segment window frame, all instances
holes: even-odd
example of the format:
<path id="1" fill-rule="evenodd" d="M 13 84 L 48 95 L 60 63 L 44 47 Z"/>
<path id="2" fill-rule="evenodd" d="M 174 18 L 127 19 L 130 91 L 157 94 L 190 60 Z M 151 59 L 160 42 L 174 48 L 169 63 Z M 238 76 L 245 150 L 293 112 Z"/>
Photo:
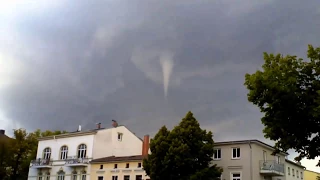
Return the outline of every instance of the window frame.
<path id="1" fill-rule="evenodd" d="M 141 178 L 140 180 L 143 180 L 143 175 L 136 175 L 135 178 L 135 180 L 139 180 L 138 177 L 142 177 Z"/>
<path id="2" fill-rule="evenodd" d="M 77 149 L 77 157 L 80 158 L 86 158 L 87 150 L 87 145 L 83 143 L 79 145 Z"/>
<path id="3" fill-rule="evenodd" d="M 113 175 L 112 178 L 112 180 L 118 180 L 118 176 L 117 175 Z"/>
<path id="4" fill-rule="evenodd" d="M 123 133 L 118 132 L 118 133 L 117 137 L 118 141 L 122 141 L 123 137 Z"/>
<path id="5" fill-rule="evenodd" d="M 230 174 L 230 180 L 234 180 L 238 179 L 242 180 L 242 172 L 240 171 L 231 171 Z M 239 177 L 233 177 L 234 174 L 238 174 L 241 176 Z"/>
<path id="6" fill-rule="evenodd" d="M 123 175 L 123 180 L 131 180 L 130 179 L 130 176 L 131 175 Z M 129 177 L 128 179 L 125 178 L 128 177 Z"/>
<path id="7" fill-rule="evenodd" d="M 139 168 L 143 167 L 142 166 L 142 163 L 140 161 L 137 166 Z"/>
<path id="8" fill-rule="evenodd" d="M 43 154 L 43 159 L 48 160 L 49 159 L 50 160 L 51 159 L 51 155 L 52 151 L 50 147 L 46 147 L 45 149 L 44 147 Z"/>
<path id="9" fill-rule="evenodd" d="M 231 159 L 237 159 L 235 160 L 240 159 L 241 159 L 241 148 L 239 147 L 232 147 L 231 150 L 232 148 L 231 155 Z M 236 150 L 236 156 L 238 153 L 237 149 L 239 149 L 239 156 L 234 157 L 234 152 L 233 154 L 234 150 L 235 148 Z"/>
<path id="10" fill-rule="evenodd" d="M 263 150 L 263 161 L 266 162 L 267 162 L 267 151 Z"/>
<path id="11" fill-rule="evenodd" d="M 63 172 L 59 173 L 57 175 L 57 180 L 65 180 L 65 173 Z"/>
<path id="12" fill-rule="evenodd" d="M 62 146 L 61 146 L 60 150 L 60 154 L 59 159 L 62 160 L 66 160 L 68 156 L 68 146 L 64 145 Z"/>
<path id="13" fill-rule="evenodd" d="M 216 148 L 214 150 L 213 160 L 221 160 L 221 156 L 222 156 L 222 151 L 221 151 L 221 148 Z M 218 157 L 218 155 L 220 155 L 220 157 Z M 220 152 L 220 154 L 218 152 Z M 217 155 L 217 158 L 216 155 Z M 217 155 L 218 154 L 218 155 Z"/>

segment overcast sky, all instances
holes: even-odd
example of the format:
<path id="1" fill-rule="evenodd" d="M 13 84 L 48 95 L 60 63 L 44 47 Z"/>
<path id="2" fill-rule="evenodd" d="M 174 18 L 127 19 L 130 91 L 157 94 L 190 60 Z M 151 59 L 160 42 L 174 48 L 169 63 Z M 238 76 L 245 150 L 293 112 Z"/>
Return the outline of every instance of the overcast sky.
<path id="1" fill-rule="evenodd" d="M 145 1 L 123 0 L 86 1 L 82 0 L 28 1 L 0 0 L 0 128 L 5 128 L 10 135 L 13 128 L 23 127 L 30 131 L 38 128 L 49 129 L 76 130 L 79 124 L 86 128 L 93 128 L 98 121 L 105 127 L 110 127 L 112 118 L 128 127 L 138 135 L 153 134 L 163 125 L 173 128 L 190 109 L 203 127 L 213 131 L 216 141 L 248 139 L 259 139 L 272 144 L 263 138 L 261 120 L 261 114 L 258 109 L 247 101 L 247 91 L 243 85 L 245 73 L 253 73 L 263 64 L 262 52 L 292 54 L 304 57 L 309 43 L 320 47 L 320 4 L 319 0 L 309 0 L 305 2 L 298 0 L 244 0 L 240 1 L 230 0 L 204 0 L 200 1 L 188 0 L 151 0 Z M 319 171 L 315 166 L 316 161 L 302 161 L 309 169 Z"/>

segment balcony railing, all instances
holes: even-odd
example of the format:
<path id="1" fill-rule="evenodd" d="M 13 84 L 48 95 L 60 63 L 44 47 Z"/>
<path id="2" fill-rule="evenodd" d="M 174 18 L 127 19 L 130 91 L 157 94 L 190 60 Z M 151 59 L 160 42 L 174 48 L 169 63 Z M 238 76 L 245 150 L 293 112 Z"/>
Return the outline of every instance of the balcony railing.
<path id="1" fill-rule="evenodd" d="M 72 157 L 68 157 L 66 160 L 66 164 L 64 165 L 71 166 L 86 165 L 89 163 L 89 158 L 85 157 L 85 158 Z"/>
<path id="2" fill-rule="evenodd" d="M 284 164 L 280 163 L 279 163 L 276 161 L 271 161 L 273 160 L 266 161 L 262 160 L 261 162 L 260 160 L 260 173 L 273 176 L 283 176 L 284 174 Z"/>
<path id="3" fill-rule="evenodd" d="M 36 167 L 45 167 L 52 166 L 52 160 L 48 159 L 35 159 L 37 160 L 32 160 L 31 162 L 31 166 Z"/>

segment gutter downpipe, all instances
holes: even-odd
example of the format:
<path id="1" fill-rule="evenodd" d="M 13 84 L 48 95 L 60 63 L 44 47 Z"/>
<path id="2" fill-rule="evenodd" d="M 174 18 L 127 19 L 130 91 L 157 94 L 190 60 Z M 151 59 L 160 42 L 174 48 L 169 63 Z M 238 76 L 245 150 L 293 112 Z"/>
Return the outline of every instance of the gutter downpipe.
<path id="1" fill-rule="evenodd" d="M 250 180 L 252 180 L 253 176 L 252 178 L 252 171 L 253 173 L 252 168 L 252 152 L 251 141 L 249 141 L 250 153 Z"/>

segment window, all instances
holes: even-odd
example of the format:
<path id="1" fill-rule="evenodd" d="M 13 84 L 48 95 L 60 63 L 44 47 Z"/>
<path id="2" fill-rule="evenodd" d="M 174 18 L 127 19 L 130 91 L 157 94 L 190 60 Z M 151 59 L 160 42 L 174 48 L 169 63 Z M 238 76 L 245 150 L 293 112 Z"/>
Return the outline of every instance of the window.
<path id="1" fill-rule="evenodd" d="M 78 146 L 78 158 L 85 158 L 86 157 L 86 153 L 87 147 L 85 144 L 82 144 Z"/>
<path id="2" fill-rule="evenodd" d="M 100 165 L 100 169 L 103 169 L 103 165 Z"/>
<path id="3" fill-rule="evenodd" d="M 288 167 L 288 175 L 290 175 L 290 167 Z"/>
<path id="4" fill-rule="evenodd" d="M 66 146 L 62 146 L 60 149 L 60 159 L 63 160 L 67 159 L 68 151 L 68 147 Z"/>
<path id="5" fill-rule="evenodd" d="M 51 155 L 51 149 L 49 148 L 45 148 L 43 152 L 43 159 L 50 159 Z"/>
<path id="6" fill-rule="evenodd" d="M 280 156 L 275 156 L 275 160 L 277 164 L 280 164 L 281 160 L 280 162 Z"/>
<path id="7" fill-rule="evenodd" d="M 122 133 L 118 133 L 118 141 L 122 141 L 122 138 L 123 134 Z"/>
<path id="8" fill-rule="evenodd" d="M 138 168 L 141 168 L 142 167 L 142 163 L 138 163 Z"/>
<path id="9" fill-rule="evenodd" d="M 129 168 L 129 163 L 127 163 L 126 166 L 126 168 Z"/>
<path id="10" fill-rule="evenodd" d="M 46 180 L 50 180 L 50 174 L 49 171 L 46 175 Z"/>
<path id="11" fill-rule="evenodd" d="M 82 176 L 81 180 L 86 180 L 86 174 L 82 174 Z"/>
<path id="12" fill-rule="evenodd" d="M 216 160 L 221 159 L 221 149 L 214 149 L 214 158 L 212 158 Z"/>
<path id="13" fill-rule="evenodd" d="M 123 180 L 130 180 L 130 176 L 128 175 L 124 175 L 124 176 Z"/>
<path id="14" fill-rule="evenodd" d="M 39 175 L 38 180 L 42 180 L 42 176 L 40 176 Z"/>
<path id="15" fill-rule="evenodd" d="M 292 171 L 292 176 L 295 176 L 295 172 L 293 168 Z"/>
<path id="16" fill-rule="evenodd" d="M 232 151 L 232 159 L 239 159 L 240 157 L 240 148 L 233 148 Z"/>
<path id="17" fill-rule="evenodd" d="M 263 159 L 265 163 L 267 160 L 267 152 L 265 151 L 263 151 Z"/>
<path id="18" fill-rule="evenodd" d="M 65 178 L 65 174 L 63 173 L 58 173 L 57 180 L 64 180 Z"/>
<path id="19" fill-rule="evenodd" d="M 232 173 L 231 176 L 231 180 L 241 180 L 241 174 L 239 173 Z"/>
<path id="20" fill-rule="evenodd" d="M 142 175 L 136 175 L 136 180 L 142 180 Z"/>
<path id="21" fill-rule="evenodd" d="M 298 170 L 296 171 L 297 177 L 298 178 L 299 178 L 299 174 Z"/>
<path id="22" fill-rule="evenodd" d="M 98 176 L 98 180 L 103 180 L 103 176 Z"/>
<path id="23" fill-rule="evenodd" d="M 77 173 L 73 173 L 72 178 L 72 180 L 77 180 Z"/>
<path id="24" fill-rule="evenodd" d="M 114 169 L 117 169 L 117 164 L 114 164 Z"/>
<path id="25" fill-rule="evenodd" d="M 112 176 L 112 180 L 118 180 L 118 176 Z"/>
<path id="26" fill-rule="evenodd" d="M 300 174 L 301 179 L 303 179 L 303 173 L 301 171 Z"/>

